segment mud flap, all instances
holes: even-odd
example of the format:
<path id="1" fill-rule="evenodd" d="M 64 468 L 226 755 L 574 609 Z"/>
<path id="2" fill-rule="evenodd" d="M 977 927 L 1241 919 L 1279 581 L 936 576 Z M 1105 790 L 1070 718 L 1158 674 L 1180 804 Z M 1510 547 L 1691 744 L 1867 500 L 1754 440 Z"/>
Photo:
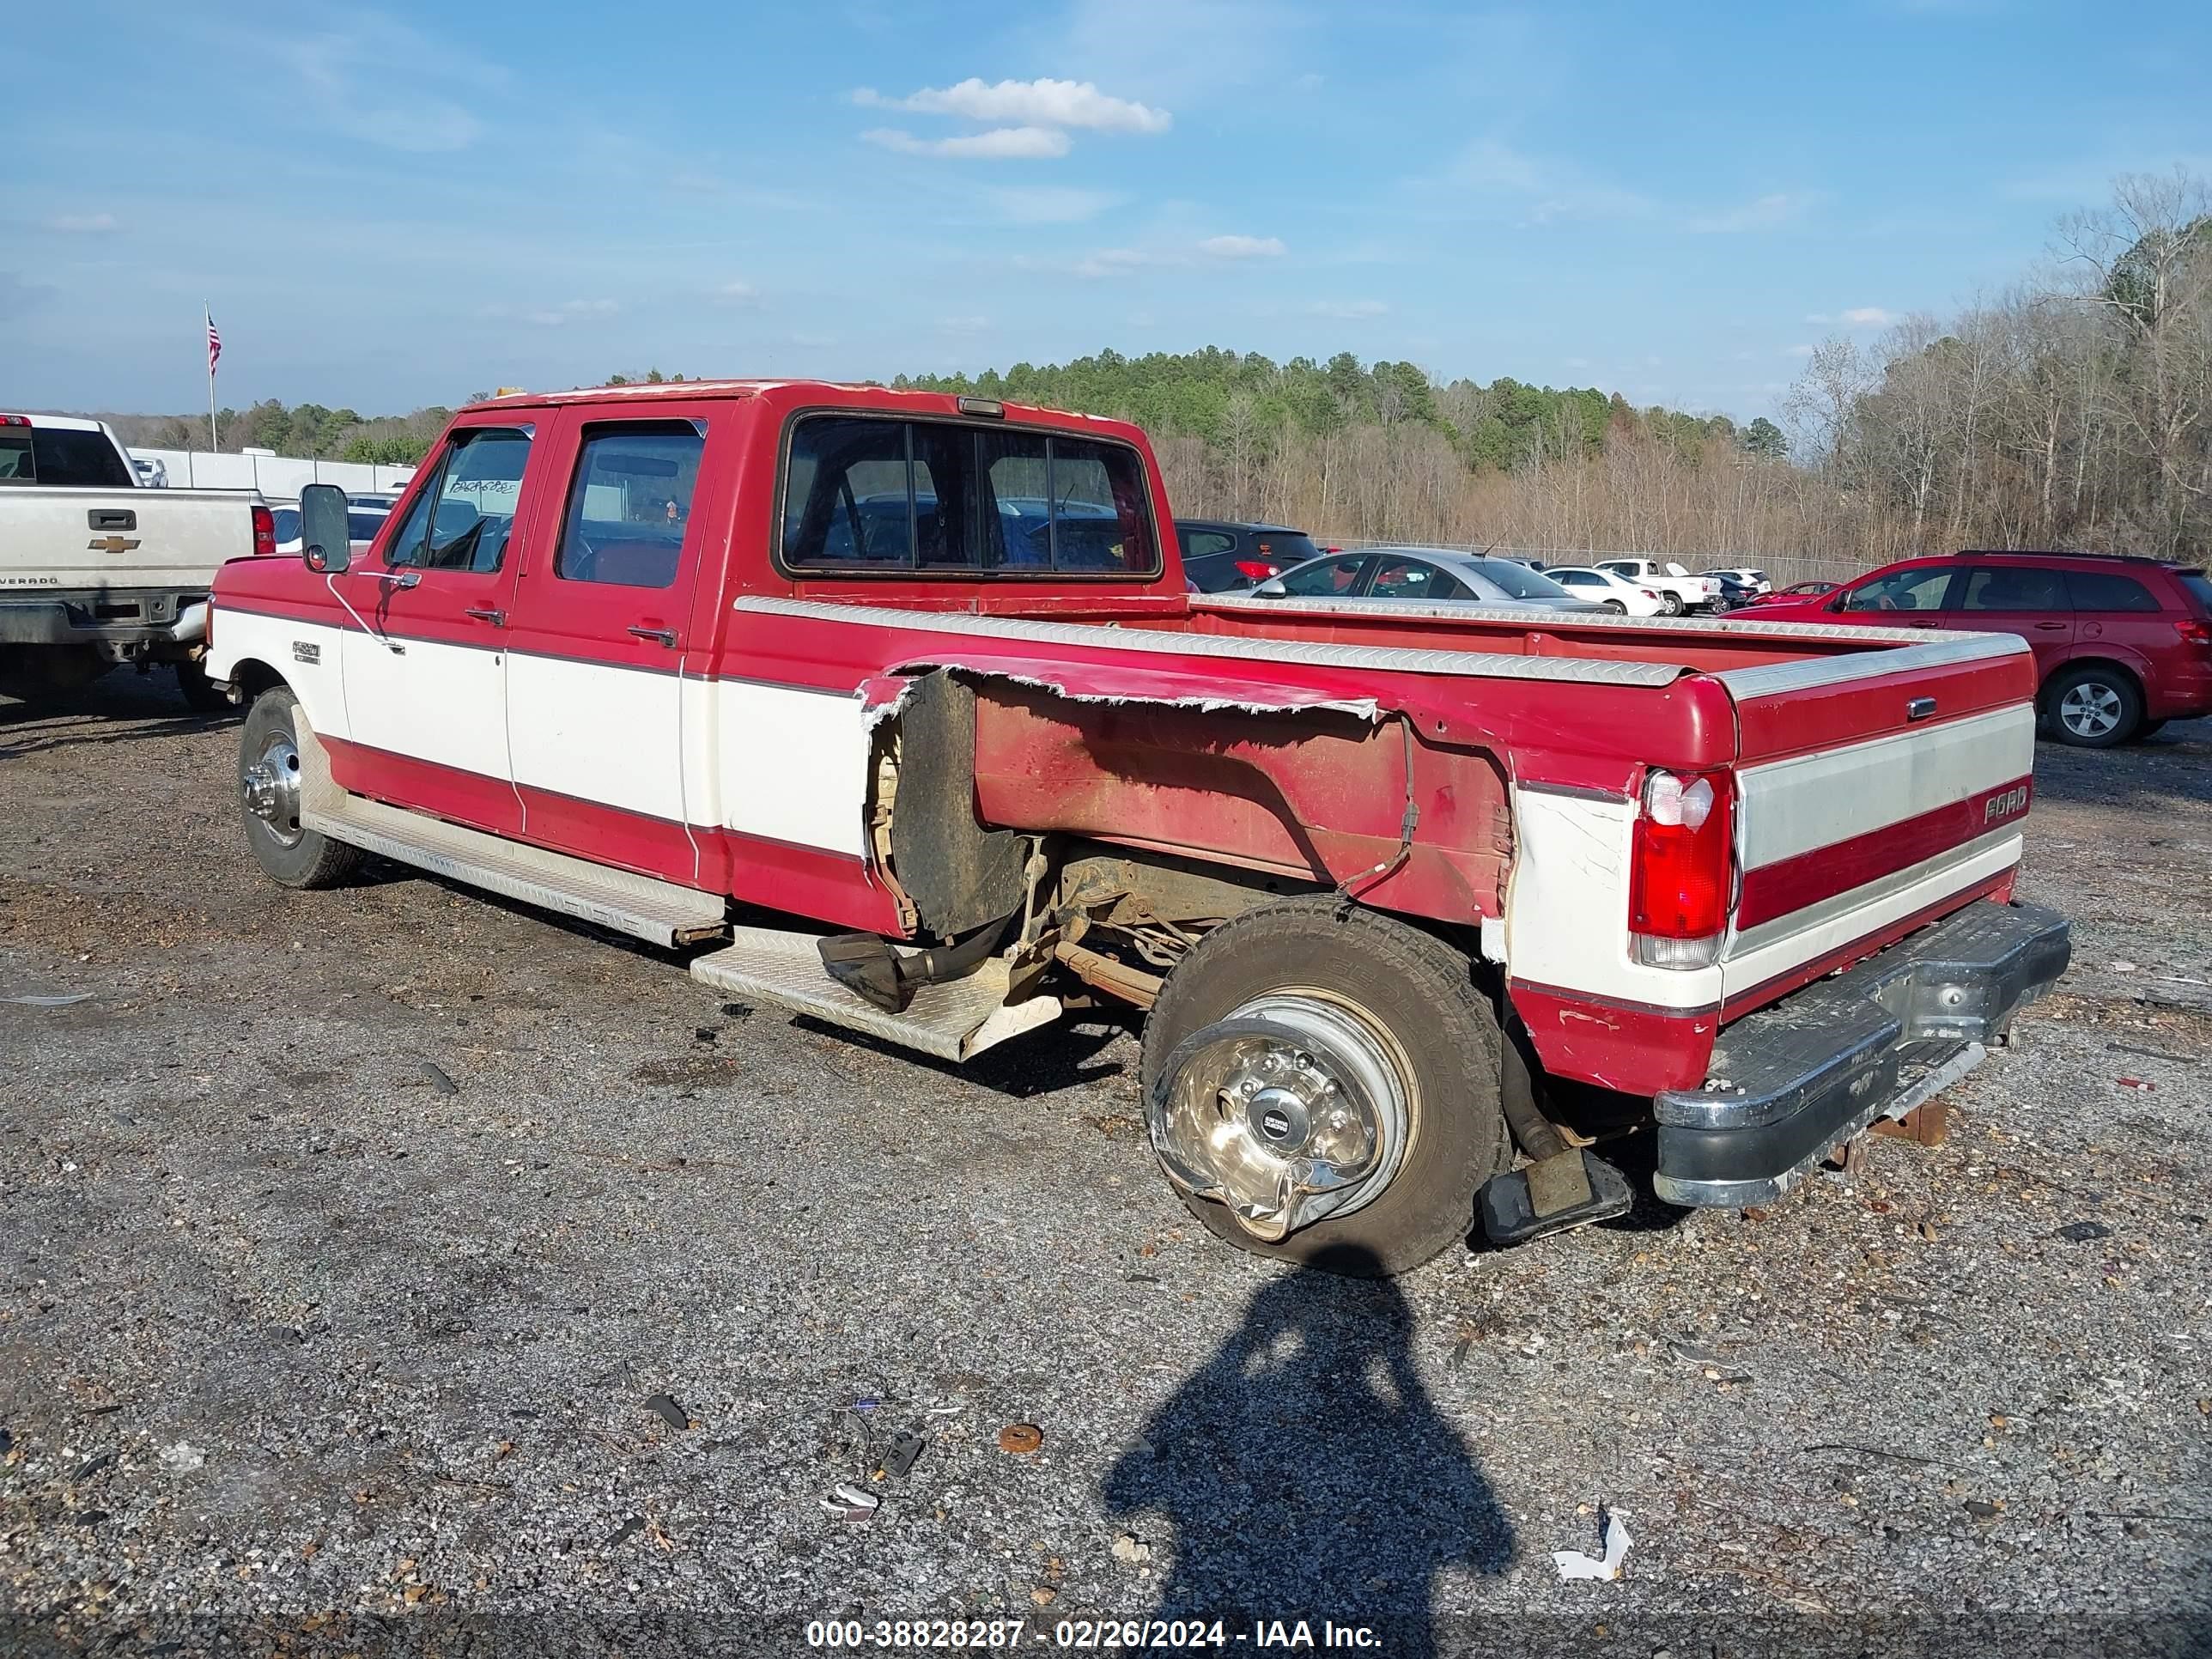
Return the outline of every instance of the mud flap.
<path id="1" fill-rule="evenodd" d="M 1477 1200 L 1484 1231 L 1492 1243 L 1504 1247 L 1625 1214 L 1633 1203 L 1626 1176 L 1583 1147 L 1569 1147 L 1548 1158 L 1496 1176 L 1481 1188 Z"/>

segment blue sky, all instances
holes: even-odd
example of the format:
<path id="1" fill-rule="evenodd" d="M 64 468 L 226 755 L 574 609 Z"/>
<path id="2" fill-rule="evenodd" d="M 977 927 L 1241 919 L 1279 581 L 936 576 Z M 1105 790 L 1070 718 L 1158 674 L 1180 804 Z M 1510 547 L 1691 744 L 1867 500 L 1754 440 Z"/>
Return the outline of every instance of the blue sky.
<path id="1" fill-rule="evenodd" d="M 223 403 L 271 397 L 391 412 L 500 385 L 573 386 L 625 370 L 869 377 L 1216 344 L 1270 354 L 1412 358 L 1437 375 L 1583 385 L 1743 417 L 1770 410 L 1815 339 L 2001 290 L 2041 258 L 2057 215 L 2104 199 L 2114 173 L 2184 166 L 2212 175 L 2212 7 L 2149 0 L 2131 8 L 1931 0 L 1823 6 L 1553 5 L 1528 9 L 1173 0 L 610 5 L 588 0 L 428 7 L 131 5 L 81 0 L 10 15 L 0 76 L 0 402 L 183 412 L 204 404 L 202 301 L 224 331 Z"/>

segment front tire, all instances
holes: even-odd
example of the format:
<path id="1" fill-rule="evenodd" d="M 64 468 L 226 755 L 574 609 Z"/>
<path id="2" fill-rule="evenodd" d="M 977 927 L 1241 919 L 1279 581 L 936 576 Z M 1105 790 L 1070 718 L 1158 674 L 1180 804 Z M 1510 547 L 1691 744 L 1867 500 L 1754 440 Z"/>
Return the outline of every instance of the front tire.
<path id="1" fill-rule="evenodd" d="M 302 890 L 334 886 L 355 872 L 363 854 L 357 849 L 305 826 L 299 814 L 307 777 L 300 748 L 301 732 L 308 729 L 290 690 L 278 685 L 261 694 L 247 714 L 241 733 L 238 774 L 243 822 L 248 843 L 264 872 L 279 884 Z"/>
<path id="2" fill-rule="evenodd" d="M 2052 679 L 2045 697 L 2050 731 L 2058 741 L 2073 746 L 2098 749 L 2113 748 L 2130 741 L 2143 721 L 2143 699 L 2133 679 L 2123 671 L 2098 664 L 2066 670 Z"/>
<path id="3" fill-rule="evenodd" d="M 1321 896 L 1271 903 L 1240 915 L 1208 933 L 1171 972 L 1144 1029 L 1141 1079 L 1156 1145 L 1190 1113 L 1212 1114 L 1205 1156 L 1237 1158 L 1238 1170 L 1321 1155 L 1328 1104 L 1390 1094 L 1390 1123 L 1375 1135 L 1370 1191 L 1341 1188 L 1354 1204 L 1271 1240 L 1247 1227 L 1228 1204 L 1177 1186 L 1190 1210 L 1216 1236 L 1259 1255 L 1364 1276 L 1396 1274 L 1421 1264 L 1470 1232 L 1476 1190 L 1510 1164 L 1513 1143 L 1499 1103 L 1500 1036 L 1495 1008 L 1474 982 L 1468 958 L 1436 939 L 1389 918 Z M 1282 1096 L 1304 1139 L 1267 1146 L 1265 1105 L 1273 1089 L 1259 1068 L 1278 1064 L 1294 1084 L 1301 1074 L 1326 1078 L 1308 1135 L 1298 1101 Z M 1245 1065 L 1255 1073 L 1208 1096 L 1224 1064 Z M 1385 1072 L 1380 1088 L 1359 1084 Z"/>

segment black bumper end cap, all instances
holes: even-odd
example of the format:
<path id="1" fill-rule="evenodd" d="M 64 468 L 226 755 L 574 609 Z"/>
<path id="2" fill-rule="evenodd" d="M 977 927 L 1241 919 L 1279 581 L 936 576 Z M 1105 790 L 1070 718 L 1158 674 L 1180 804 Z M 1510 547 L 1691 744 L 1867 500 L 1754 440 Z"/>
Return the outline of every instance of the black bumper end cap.
<path id="1" fill-rule="evenodd" d="M 1505 1247 L 1620 1216 L 1631 1208 L 1634 1199 L 1626 1175 L 1585 1148 L 1571 1148 L 1546 1164 L 1577 1158 L 1588 1195 L 1539 1213 L 1530 1182 L 1531 1166 L 1495 1176 L 1479 1190 L 1477 1203 L 1484 1233 L 1492 1245 Z M 1548 1189 L 1556 1189 L 1557 1179 L 1540 1182 Z M 1565 1172 L 1570 1184 L 1574 1172 L 1571 1168 Z"/>

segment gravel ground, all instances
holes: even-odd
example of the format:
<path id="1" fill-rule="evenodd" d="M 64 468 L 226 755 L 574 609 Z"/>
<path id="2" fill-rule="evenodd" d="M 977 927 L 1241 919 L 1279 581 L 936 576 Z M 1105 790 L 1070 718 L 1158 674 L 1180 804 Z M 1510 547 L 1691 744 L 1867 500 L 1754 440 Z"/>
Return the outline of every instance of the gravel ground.
<path id="1" fill-rule="evenodd" d="M 162 683 L 115 677 L 60 714 L 0 703 L 0 997 L 90 994 L 61 1007 L 0 1002 L 0 1565 L 7 1650 L 698 1652 L 805 1647 L 805 1620 L 1025 1619 L 1025 1646 L 1085 1620 L 1197 1606 L 1231 1613 L 1226 1645 L 1256 1645 L 1255 1617 L 1365 1625 L 1389 1652 L 2205 1651 L 2212 1638 L 2212 1334 L 2206 1256 L 2212 1079 L 2212 722 L 2104 756 L 2043 748 L 2024 894 L 2074 918 L 2076 968 L 1960 1087 L 1947 1146 L 1876 1140 L 1861 1175 L 1815 1179 L 1765 1217 L 1658 1211 L 1505 1253 L 1456 1254 L 1391 1285 L 1348 1285 L 1243 1258 L 1192 1223 L 1156 1174 L 1137 1124 L 1134 1041 L 1110 1024 L 1049 1032 L 957 1072 L 714 997 L 663 955 L 392 869 L 338 893 L 287 894 L 260 878 L 233 820 L 233 723 L 191 718 Z M 1634 1534 L 1622 1582 L 1562 1583 L 1550 1553 L 1597 1548 L 1601 1504 Z M 824 1511 L 841 1481 L 881 1499 L 865 1523 Z M 921 1442 L 909 1473 L 875 1474 L 905 1435 Z M 1041 1429 L 1037 1450 L 1001 1449 L 1012 1424 Z"/>

